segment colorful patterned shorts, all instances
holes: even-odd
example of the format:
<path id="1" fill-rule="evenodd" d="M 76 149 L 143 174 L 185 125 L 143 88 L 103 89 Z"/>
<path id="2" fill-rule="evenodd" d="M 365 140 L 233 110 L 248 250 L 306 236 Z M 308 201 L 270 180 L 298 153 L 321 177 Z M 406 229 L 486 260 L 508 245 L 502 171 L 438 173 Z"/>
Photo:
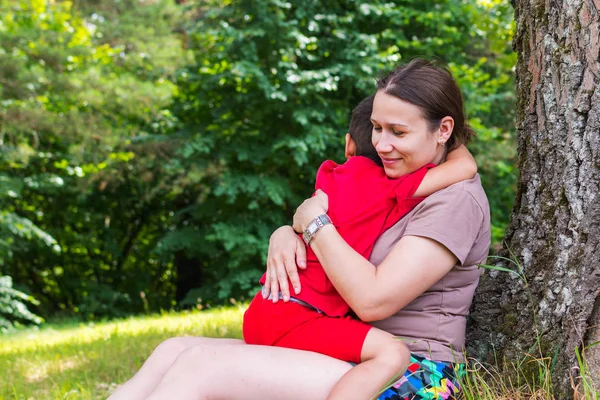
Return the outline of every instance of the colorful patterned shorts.
<path id="1" fill-rule="evenodd" d="M 454 399 L 460 388 L 458 381 L 465 373 L 465 364 L 433 361 L 411 353 L 411 362 L 403 377 L 398 380 L 389 388 L 379 395 L 378 400 L 443 400 Z"/>

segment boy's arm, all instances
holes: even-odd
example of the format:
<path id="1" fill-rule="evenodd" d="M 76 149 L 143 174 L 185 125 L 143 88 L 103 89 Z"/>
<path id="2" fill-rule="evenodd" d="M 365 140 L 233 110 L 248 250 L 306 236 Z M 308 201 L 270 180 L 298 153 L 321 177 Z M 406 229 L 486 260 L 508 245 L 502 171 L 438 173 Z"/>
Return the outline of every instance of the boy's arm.
<path id="1" fill-rule="evenodd" d="M 424 197 L 463 180 L 472 179 L 477 172 L 477 166 L 473 157 L 465 146 L 461 145 L 460 147 L 448 153 L 446 161 L 438 166 L 429 170 L 426 174 L 421 183 L 413 195 L 413 197 Z"/>

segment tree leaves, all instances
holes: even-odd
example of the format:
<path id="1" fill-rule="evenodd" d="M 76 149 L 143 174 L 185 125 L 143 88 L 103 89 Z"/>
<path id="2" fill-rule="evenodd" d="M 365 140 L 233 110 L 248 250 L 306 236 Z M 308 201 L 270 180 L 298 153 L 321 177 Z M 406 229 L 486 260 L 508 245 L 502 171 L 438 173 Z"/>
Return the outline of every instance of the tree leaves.
<path id="1" fill-rule="evenodd" d="M 455 0 L 390 2 L 346 0 L 337 2 L 261 0 L 240 2 L 209 0 L 176 5 L 172 0 L 141 2 L 134 0 L 76 0 L 72 2 L 0 0 L 0 21 L 0 275 L 11 275 L 19 286 L 40 299 L 39 313 L 78 313 L 94 319 L 147 309 L 138 292 L 145 292 L 150 309 L 170 308 L 192 288 L 191 302 L 199 292 L 205 305 L 251 296 L 264 267 L 268 238 L 275 227 L 290 222 L 294 208 L 313 191 L 316 168 L 326 157 L 343 162 L 343 145 L 351 108 L 374 91 L 377 75 L 416 55 L 437 58 L 448 63 L 463 88 L 470 120 L 480 135 L 472 147 L 492 206 L 495 238 L 501 237 L 514 191 L 513 106 L 511 34 L 511 10 L 499 0 L 483 4 Z"/>
<path id="2" fill-rule="evenodd" d="M 39 324 L 44 321 L 43 319 L 29 311 L 25 303 L 30 303 L 35 305 L 40 304 L 33 297 L 17 290 L 13 288 L 12 278 L 8 276 L 0 276 L 0 332 L 3 332 L 13 327 L 13 321 L 29 322 Z"/>

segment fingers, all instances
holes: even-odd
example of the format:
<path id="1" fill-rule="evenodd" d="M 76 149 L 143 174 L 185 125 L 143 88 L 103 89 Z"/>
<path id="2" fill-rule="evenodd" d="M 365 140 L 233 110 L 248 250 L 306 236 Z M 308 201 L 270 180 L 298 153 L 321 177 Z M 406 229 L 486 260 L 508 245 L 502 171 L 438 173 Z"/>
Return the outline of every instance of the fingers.
<path id="1" fill-rule="evenodd" d="M 302 269 L 305 269 L 307 265 L 306 260 L 306 247 L 304 241 L 298 237 L 297 236 L 296 244 L 296 248 L 295 252 L 296 262 L 297 266 Z"/>
<path id="2" fill-rule="evenodd" d="M 290 255 L 284 259 L 284 265 L 287 277 L 288 277 L 292 284 L 293 289 L 295 294 L 298 294 L 300 290 L 300 281 L 299 276 L 297 270 L 296 261 L 294 255 Z M 282 287 L 282 293 L 284 298 L 290 295 L 288 287 L 286 292 Z"/>
<path id="3" fill-rule="evenodd" d="M 265 283 L 265 288 L 263 291 L 263 298 L 268 298 L 271 294 L 273 303 L 277 303 L 279 300 L 279 293 L 281 292 L 284 302 L 289 301 L 290 295 L 290 291 L 288 281 L 288 275 L 287 275 L 285 262 L 273 260 L 268 261 L 268 266 Z"/>
<path id="4" fill-rule="evenodd" d="M 270 295 L 274 303 L 278 302 L 280 292 L 282 298 L 286 303 L 291 298 L 290 286 L 290 280 L 291 280 L 294 293 L 299 293 L 301 288 L 296 262 L 300 263 L 300 268 L 306 268 L 306 250 L 303 242 L 288 226 L 277 229 L 271 236 L 269 243 L 269 248 L 267 258 L 267 268 L 265 284 L 262 295 L 266 299 Z"/>
<path id="5" fill-rule="evenodd" d="M 278 292 L 273 292 L 273 298 L 278 297 L 279 290 L 281 291 L 284 303 L 288 301 L 290 297 L 289 287 L 285 264 L 284 262 L 278 262 L 276 266 L 278 284 L 279 288 Z"/>
<path id="6" fill-rule="evenodd" d="M 277 303 L 279 299 L 279 284 L 276 273 L 272 273 L 270 277 L 270 281 L 266 283 L 270 286 L 270 294 L 272 295 L 272 299 L 273 303 Z M 277 270 L 273 267 L 273 271 Z"/>
<path id="7" fill-rule="evenodd" d="M 270 284 L 271 280 L 271 267 L 270 262 L 268 257 L 267 259 L 267 268 L 265 276 L 265 284 L 264 284 L 261 292 L 263 299 L 267 299 L 269 296 L 271 292 L 271 288 Z"/>

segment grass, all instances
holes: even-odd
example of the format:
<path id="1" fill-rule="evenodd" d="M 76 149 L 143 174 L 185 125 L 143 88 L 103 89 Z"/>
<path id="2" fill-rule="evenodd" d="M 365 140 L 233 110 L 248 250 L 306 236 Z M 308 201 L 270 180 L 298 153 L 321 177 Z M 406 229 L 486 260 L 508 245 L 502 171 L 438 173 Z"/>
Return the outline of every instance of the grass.
<path id="1" fill-rule="evenodd" d="M 463 382 L 463 399 L 468 400 L 509 400 L 550 400 L 554 398 L 552 394 L 552 384 L 550 370 L 550 360 L 541 358 L 527 357 L 526 363 L 533 363 L 534 368 L 527 368 L 536 372 L 531 376 L 525 376 L 524 369 L 514 364 L 504 363 L 503 369 L 504 373 L 500 372 L 496 367 L 484 365 L 476 361 L 472 361 Z"/>
<path id="2" fill-rule="evenodd" d="M 0 400 L 35 399 L 104 399 L 119 384 L 130 378 L 152 351 L 161 341 L 174 336 L 241 337 L 242 307 L 230 307 L 200 312 L 178 313 L 133 318 L 103 323 L 52 325 L 36 330 L 27 330 L 0 337 Z"/>
<path id="3" fill-rule="evenodd" d="M 496 366 L 486 366 L 476 361 L 472 360 L 462 383 L 463 390 L 461 400 L 554 400 L 551 369 L 552 360 L 548 358 L 538 358 L 528 355 L 519 364 L 504 362 L 501 373 Z M 579 400 L 600 400 L 600 391 L 595 387 L 584 358 L 579 357 L 579 368 L 581 373 L 576 382 L 570 383 L 573 390 L 572 399 Z M 529 371 L 527 375 L 524 371 Z"/>
<path id="4" fill-rule="evenodd" d="M 105 399 L 118 385 L 129 378 L 137 371 L 153 349 L 162 341 L 173 336 L 241 337 L 241 321 L 244 305 L 199 312 L 177 313 L 132 318 L 104 323 L 46 325 L 40 329 L 30 329 L 0 337 L 0 400 L 35 399 Z M 463 382 L 462 400 L 552 400 L 552 385 L 550 377 L 550 360 L 528 357 L 524 363 L 533 363 L 537 372 L 534 377 L 525 377 L 523 371 L 532 369 L 505 364 L 505 369 L 512 370 L 511 374 L 501 373 L 493 367 L 471 362 Z M 575 399 L 600 400 L 600 392 L 592 385 L 590 377 L 585 375 L 579 383 Z M 580 356 L 580 369 L 585 373 L 585 358 Z"/>

